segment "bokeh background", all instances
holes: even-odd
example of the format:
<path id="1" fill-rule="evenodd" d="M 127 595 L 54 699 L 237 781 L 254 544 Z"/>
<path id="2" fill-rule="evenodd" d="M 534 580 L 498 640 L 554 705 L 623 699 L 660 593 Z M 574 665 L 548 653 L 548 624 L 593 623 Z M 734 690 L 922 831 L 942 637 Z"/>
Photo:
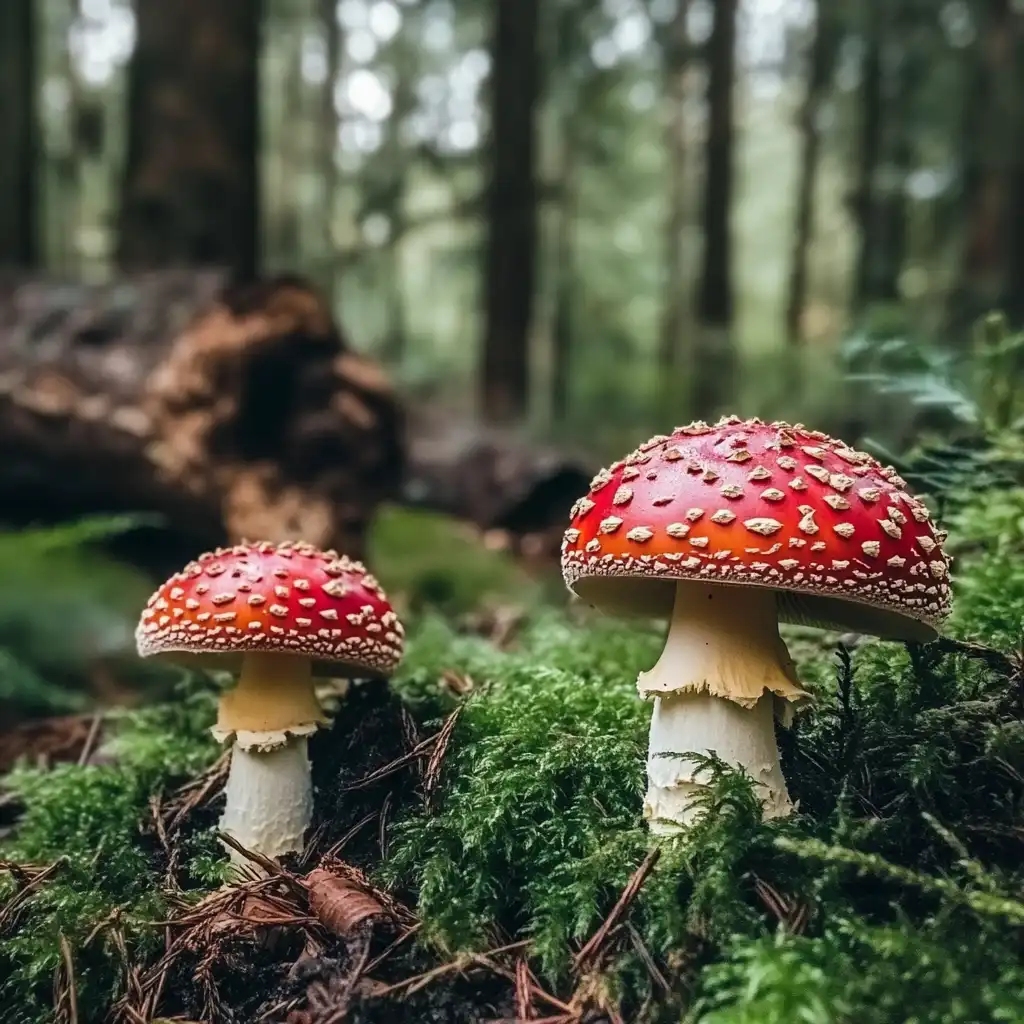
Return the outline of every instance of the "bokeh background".
<path id="1" fill-rule="evenodd" d="M 807 422 L 897 462 L 927 435 L 933 454 L 907 471 L 924 491 L 952 467 L 964 475 L 963 442 L 994 425 L 1014 447 L 1019 344 L 989 330 L 996 357 L 979 363 L 977 317 L 1000 308 L 1013 326 L 1024 314 L 1024 5 L 1008 0 L 20 0 L 3 0 L 0 12 L 0 513 L 3 522 L 0 696 L 13 719 L 80 697 L 116 703 L 137 693 L 138 665 L 126 687 L 99 664 L 132 652 L 131 623 L 149 585 L 206 546 L 243 537 L 302 538 L 369 556 L 401 598 L 466 613 L 508 582 L 490 559 L 508 556 L 557 594 L 557 542 L 569 504 L 599 465 L 675 424 L 730 411 Z"/>

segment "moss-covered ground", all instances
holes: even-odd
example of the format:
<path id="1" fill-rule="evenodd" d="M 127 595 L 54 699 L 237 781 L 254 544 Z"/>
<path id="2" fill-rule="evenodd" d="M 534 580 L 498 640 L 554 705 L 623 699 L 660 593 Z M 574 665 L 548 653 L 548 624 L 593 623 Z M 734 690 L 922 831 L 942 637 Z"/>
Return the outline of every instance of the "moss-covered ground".
<path id="1" fill-rule="evenodd" d="M 660 858 L 599 954 L 578 968 L 574 954 L 597 931 L 653 844 L 639 818 L 649 709 L 635 697 L 634 677 L 655 660 L 661 638 L 656 625 L 595 620 L 549 596 L 555 591 L 429 519 L 389 516 L 378 535 L 378 569 L 389 589 L 402 597 L 411 626 L 407 660 L 390 689 L 357 685 L 340 704 L 335 726 L 313 745 L 319 851 L 347 837 L 340 854 L 409 906 L 423 925 L 386 964 L 386 983 L 519 940 L 538 987 L 581 1010 L 579 1019 L 722 1024 L 953 1024 L 1024 1021 L 1024 661 L 1024 491 L 976 494 L 950 514 L 958 604 L 948 643 L 912 647 L 863 641 L 850 651 L 834 636 L 790 630 L 791 647 L 816 701 L 779 740 L 798 813 L 784 822 L 762 823 L 748 780 L 712 762 L 709 814 L 686 838 L 663 842 Z M 0 1021 L 12 1024 L 60 1020 L 103 1021 L 131 979 L 164 952 L 166 920 L 222 883 L 224 860 L 212 835 L 217 800 L 199 805 L 168 843 L 153 823 L 220 754 L 206 733 L 214 709 L 207 680 L 181 679 L 176 700 L 115 716 L 96 763 L 18 768 L 2 782 L 18 806 L 0 856 L 20 866 L 0 876 Z M 164 981 L 157 1015 L 243 1021 L 272 1020 L 277 996 L 297 993 L 292 947 L 240 940 L 216 971 L 220 1006 L 212 1013 L 194 989 L 198 950 Z M 402 988 L 352 1007 L 351 1021 L 478 1021 L 516 1016 L 515 985 L 500 975 L 451 972 L 412 993 Z M 435 730 L 460 707 L 444 758 L 427 767 L 421 760 L 368 786 L 349 787 Z M 494 643 L 486 613 L 521 607 L 522 617 Z M 535 1016 L 557 1013 L 541 1000 Z"/>

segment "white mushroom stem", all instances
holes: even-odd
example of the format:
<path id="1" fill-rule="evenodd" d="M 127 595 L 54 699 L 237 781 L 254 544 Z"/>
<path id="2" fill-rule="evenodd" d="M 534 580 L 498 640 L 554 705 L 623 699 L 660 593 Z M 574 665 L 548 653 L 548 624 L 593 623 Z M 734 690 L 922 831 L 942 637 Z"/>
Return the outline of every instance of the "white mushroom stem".
<path id="1" fill-rule="evenodd" d="M 220 821 L 220 828 L 248 849 L 272 858 L 301 850 L 312 815 L 313 801 L 307 737 L 292 737 L 285 745 L 269 751 L 244 748 L 236 742 L 232 749 L 230 770 L 226 786 L 227 803 Z M 232 861 L 252 863 L 233 849 L 228 849 Z"/>
<path id="2" fill-rule="evenodd" d="M 246 848 L 272 858 L 300 850 L 312 816 L 312 786 L 307 737 L 326 719 L 314 692 L 310 659 L 293 655 L 251 652 L 244 655 L 238 685 L 221 697 L 215 735 L 223 741 L 234 737 L 229 775 L 226 787 L 226 805 L 219 826 Z M 244 860 L 239 853 L 231 851 L 232 860 Z"/>
<path id="3" fill-rule="evenodd" d="M 643 811 L 653 833 L 666 834 L 685 826 L 700 812 L 694 797 L 708 783 L 689 754 L 716 754 L 721 760 L 746 770 L 758 784 L 766 817 L 785 816 L 792 808 L 779 762 L 774 730 L 775 706 L 788 712 L 789 702 L 804 699 L 791 658 L 779 634 L 775 594 L 769 589 L 679 582 L 670 627 L 663 654 L 652 670 L 640 674 L 637 685 L 641 696 L 654 698 L 648 757 L 648 790 Z"/>

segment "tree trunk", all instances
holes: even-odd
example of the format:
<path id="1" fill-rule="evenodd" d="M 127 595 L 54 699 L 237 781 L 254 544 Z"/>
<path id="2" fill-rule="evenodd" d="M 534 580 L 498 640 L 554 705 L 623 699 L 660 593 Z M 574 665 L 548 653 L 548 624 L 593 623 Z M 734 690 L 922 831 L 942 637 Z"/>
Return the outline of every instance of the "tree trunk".
<path id="1" fill-rule="evenodd" d="M 963 170 L 961 187 L 962 249 L 960 272 L 949 301 L 949 324 L 951 336 L 967 338 L 971 322 L 997 302 L 1005 264 L 1007 211 L 1010 167 L 1013 161 L 1014 136 L 1020 138 L 1020 129 L 1013 131 L 1008 127 L 1018 116 L 1018 98 L 1014 50 L 1019 21 L 1008 0 L 993 0 L 978 10 L 979 20 L 977 42 L 965 52 L 964 94 L 961 143 Z"/>
<path id="2" fill-rule="evenodd" d="M 668 207 L 665 245 L 665 286 L 659 357 L 662 415 L 672 414 L 683 353 L 683 335 L 687 313 L 686 293 L 684 285 L 685 257 L 685 235 L 687 208 L 686 166 L 686 120 L 685 116 L 686 78 L 689 43 L 687 27 L 688 3 L 678 0 L 675 15 L 667 30 L 665 45 L 665 90 L 669 106 L 665 138 L 668 161 Z"/>
<path id="3" fill-rule="evenodd" d="M 894 23 L 891 9 L 882 6 L 882 0 L 873 0 L 867 11 L 867 47 L 861 97 L 862 111 L 858 186 L 856 192 L 856 208 L 860 231 L 860 242 L 856 268 L 856 302 L 860 308 L 871 303 L 896 301 L 899 297 L 899 278 L 905 258 L 907 221 L 906 179 L 911 169 L 913 151 L 902 110 L 908 91 L 907 55 L 894 52 L 894 48 L 905 45 L 901 29 L 908 27 Z"/>
<path id="4" fill-rule="evenodd" d="M 132 269 L 211 264 L 225 265 L 244 280 L 257 273 L 259 245 L 259 77 L 261 0 L 137 0 L 137 42 L 128 78 L 128 137 L 118 256 L 121 267 Z"/>
<path id="5" fill-rule="evenodd" d="M 819 119 L 832 71 L 836 40 L 833 7 L 829 0 L 818 0 L 815 26 L 806 91 L 800 114 L 801 149 L 800 168 L 797 186 L 797 206 L 793 238 L 785 322 L 788 342 L 795 345 L 803 340 L 802 321 L 807 302 L 809 250 L 813 237 L 821 139 Z"/>
<path id="6" fill-rule="evenodd" d="M 734 394 L 736 359 L 731 332 L 734 310 L 731 223 L 733 186 L 734 130 L 734 89 L 735 85 L 737 0 L 715 0 L 714 25 L 707 47 L 708 74 L 707 97 L 707 133 L 705 149 L 703 204 L 703 227 L 704 251 L 697 300 L 698 329 L 695 333 L 695 348 L 690 376 L 690 406 L 694 414 L 706 418 L 721 411 Z"/>
<path id="7" fill-rule="evenodd" d="M 30 268 L 37 262 L 39 249 L 37 225 L 38 199 L 36 184 L 42 171 L 38 164 L 38 116 L 36 106 L 36 31 L 33 0 L 4 0 L 0 5 L 0 97 L 0 150 L 3 154 L 0 164 L 0 266 Z"/>
<path id="8" fill-rule="evenodd" d="M 578 75 L 571 70 L 580 53 L 577 10 L 571 5 L 563 5 L 555 14 L 552 28 L 553 46 L 547 64 L 565 71 L 558 84 L 555 103 L 558 131 L 556 172 L 558 179 L 559 194 L 553 243 L 553 264 L 554 286 L 551 334 L 550 412 L 553 426 L 563 426 L 568 420 L 572 404 L 572 375 L 577 293 L 576 239 L 579 195 L 578 190 L 581 136 L 581 110 L 592 87 L 593 78 L 581 83 Z"/>
<path id="9" fill-rule="evenodd" d="M 330 308 L 334 308 L 337 288 L 334 235 L 335 207 L 339 177 L 337 159 L 338 133 L 338 117 L 335 105 L 335 86 L 341 70 L 341 32 L 337 17 L 337 0 L 319 0 L 318 4 L 321 29 L 324 34 L 326 74 L 322 96 L 321 152 L 323 253 L 322 283 Z"/>
<path id="10" fill-rule="evenodd" d="M 575 330 L 577 193 L 578 140 L 574 113 L 568 112 L 563 121 L 562 136 L 561 198 L 557 218 L 554 272 L 556 276 L 552 336 L 551 417 L 556 426 L 567 422 L 571 407 L 574 332 Z"/>
<path id="11" fill-rule="evenodd" d="M 731 225 L 733 182 L 734 132 L 734 106 L 737 0 L 716 0 L 714 7 L 714 27 L 708 44 L 707 131 L 704 194 L 704 258 L 698 298 L 698 319 L 705 326 L 729 329 L 733 316 L 733 301 Z"/>
<path id="12" fill-rule="evenodd" d="M 536 112 L 539 96 L 538 36 L 539 32 L 539 0 L 497 0 L 492 48 L 491 115 L 491 164 L 487 206 L 487 232 L 484 291 L 484 331 L 479 403 L 484 417 L 493 422 L 517 422 L 526 416 L 529 398 L 529 345 L 535 294 L 535 270 L 537 253 Z"/>
<path id="13" fill-rule="evenodd" d="M 134 559 L 159 573 L 169 571 L 208 546 L 243 539 L 300 539 L 360 555 L 373 511 L 381 501 L 398 496 L 404 466 L 402 413 L 385 377 L 346 347 L 320 297 L 294 278 L 277 278 L 234 287 L 222 273 L 171 271 L 121 279 L 106 287 L 85 287 L 38 280 L 0 282 L 0 515 L 11 525 L 107 513 L 157 513 L 167 522 Z"/>

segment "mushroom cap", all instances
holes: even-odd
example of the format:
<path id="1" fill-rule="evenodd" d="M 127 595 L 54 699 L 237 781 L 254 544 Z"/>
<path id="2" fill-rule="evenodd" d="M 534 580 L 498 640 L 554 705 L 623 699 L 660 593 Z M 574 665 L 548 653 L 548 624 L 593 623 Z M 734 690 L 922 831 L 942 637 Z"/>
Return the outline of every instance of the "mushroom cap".
<path id="1" fill-rule="evenodd" d="M 655 437 L 593 478 L 589 493 L 575 503 L 561 549 L 565 583 L 585 601 L 609 612 L 664 616 L 671 612 L 676 582 L 685 580 L 771 588 L 777 592 L 780 620 L 898 639 L 931 640 L 950 611 L 949 558 L 942 549 L 946 534 L 936 529 L 925 505 L 908 493 L 906 484 L 893 469 L 827 435 L 798 425 L 727 417 L 712 426 L 699 421 Z"/>
<path id="2" fill-rule="evenodd" d="M 201 555 L 173 576 L 150 597 L 135 633 L 139 656 L 167 656 L 169 660 L 223 669 L 236 668 L 243 654 L 250 652 L 291 654 L 312 659 L 314 675 L 343 675 L 345 670 L 387 675 L 396 667 L 403 653 L 404 631 L 381 586 L 360 562 L 303 543 L 244 543 Z"/>

